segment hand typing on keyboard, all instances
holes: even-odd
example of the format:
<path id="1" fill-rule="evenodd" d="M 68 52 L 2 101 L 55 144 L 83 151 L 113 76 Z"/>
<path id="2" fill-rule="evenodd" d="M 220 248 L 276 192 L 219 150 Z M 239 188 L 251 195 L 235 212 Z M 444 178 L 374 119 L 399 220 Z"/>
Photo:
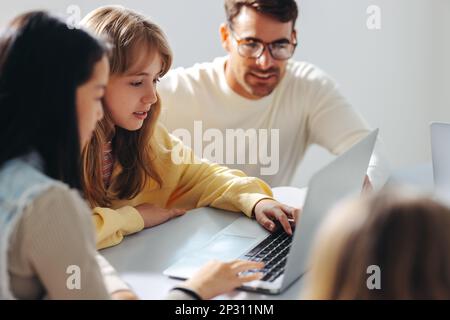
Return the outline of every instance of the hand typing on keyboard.
<path id="1" fill-rule="evenodd" d="M 262 272 L 264 276 L 261 280 L 271 282 L 275 280 L 284 273 L 284 270 L 288 253 L 292 242 L 292 237 L 290 236 L 279 227 L 278 230 L 273 233 L 264 240 L 250 250 L 240 258 L 243 259 L 258 262 L 262 262 L 265 264 L 263 269 L 257 271 Z M 251 274 L 252 270 L 251 270 L 246 273 Z"/>
<path id="2" fill-rule="evenodd" d="M 290 221 L 294 223 L 300 215 L 301 211 L 300 209 L 291 207 L 280 203 L 274 200 L 270 199 L 263 199 L 256 204 L 254 208 L 254 214 L 256 219 L 263 227 L 272 232 L 276 230 L 276 225 L 274 220 L 279 222 L 284 230 L 287 234 L 292 235 L 292 229 Z"/>

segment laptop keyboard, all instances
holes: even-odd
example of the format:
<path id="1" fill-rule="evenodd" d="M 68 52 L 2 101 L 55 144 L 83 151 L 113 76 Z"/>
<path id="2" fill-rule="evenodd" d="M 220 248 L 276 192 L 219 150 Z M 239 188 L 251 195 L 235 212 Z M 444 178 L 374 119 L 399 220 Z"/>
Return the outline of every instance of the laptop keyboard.
<path id="1" fill-rule="evenodd" d="M 262 280 L 272 282 L 284 273 L 287 256 L 292 242 L 292 236 L 289 236 L 281 227 L 279 230 L 273 233 L 243 256 L 242 258 L 246 260 L 261 262 L 264 262 L 265 266 L 263 270 L 256 270 L 256 272 L 262 272 L 264 275 Z"/>

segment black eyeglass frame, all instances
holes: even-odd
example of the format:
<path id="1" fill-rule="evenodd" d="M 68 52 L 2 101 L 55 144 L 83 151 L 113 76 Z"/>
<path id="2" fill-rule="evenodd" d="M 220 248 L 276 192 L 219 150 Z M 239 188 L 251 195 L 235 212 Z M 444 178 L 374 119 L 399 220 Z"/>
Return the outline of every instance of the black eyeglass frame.
<path id="1" fill-rule="evenodd" d="M 292 46 L 292 50 L 290 56 L 285 58 L 279 58 L 275 57 L 272 51 L 272 45 L 280 43 L 280 40 L 268 43 L 256 38 L 249 39 L 245 38 L 239 38 L 234 31 L 230 23 L 228 23 L 228 28 L 234 40 L 237 42 L 238 52 L 242 57 L 247 58 L 257 59 L 261 57 L 267 48 L 270 54 L 273 59 L 282 61 L 290 59 L 294 54 L 298 43 L 296 37 L 293 43 L 287 39 L 285 43 L 289 45 Z M 248 41 L 261 44 L 263 49 L 261 51 L 257 56 L 249 56 L 242 53 L 240 49 L 243 42 Z"/>

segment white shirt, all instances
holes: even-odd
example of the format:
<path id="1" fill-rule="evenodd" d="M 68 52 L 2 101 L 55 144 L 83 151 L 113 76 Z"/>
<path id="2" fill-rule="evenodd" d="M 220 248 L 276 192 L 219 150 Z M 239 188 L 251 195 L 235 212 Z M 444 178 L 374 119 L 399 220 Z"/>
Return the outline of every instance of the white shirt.
<path id="1" fill-rule="evenodd" d="M 313 144 L 320 145 L 336 155 L 344 152 L 370 132 L 369 127 L 358 113 L 339 92 L 336 83 L 317 67 L 305 62 L 288 61 L 285 74 L 279 84 L 271 94 L 258 100 L 247 99 L 234 92 L 227 83 L 224 70 L 227 57 L 220 57 L 209 63 L 197 64 L 189 68 L 179 68 L 171 70 L 161 81 L 158 88 L 162 101 L 163 110 L 160 119 L 170 132 L 177 136 L 200 157 L 244 171 L 247 175 L 261 178 L 274 187 L 289 184 L 308 147 Z M 368 175 L 374 187 L 379 188 L 386 182 L 388 175 L 388 167 L 377 146 L 371 159 L 368 171 Z M 242 146 L 235 140 L 235 135 L 241 136 Z M 244 129 L 240 133 L 237 129 Z"/>

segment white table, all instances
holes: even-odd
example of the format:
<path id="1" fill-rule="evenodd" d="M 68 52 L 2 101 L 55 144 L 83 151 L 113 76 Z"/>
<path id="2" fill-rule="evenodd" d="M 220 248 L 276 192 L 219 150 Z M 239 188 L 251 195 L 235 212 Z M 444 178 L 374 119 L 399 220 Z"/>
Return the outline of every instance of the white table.
<path id="1" fill-rule="evenodd" d="M 101 251 L 124 279 L 142 299 L 163 299 L 171 287 L 175 286 L 179 281 L 162 275 L 163 270 L 175 262 L 185 254 L 202 246 L 215 234 L 238 218 L 240 214 L 209 208 L 202 208 L 193 210 L 180 217 L 163 224 L 127 237 L 121 244 L 115 247 L 106 249 Z M 411 185 L 430 192 L 433 188 L 433 181 L 431 164 L 424 164 L 396 171 L 389 182 Z M 266 295 L 237 291 L 218 297 L 218 299 L 297 299 L 303 284 L 303 278 L 299 278 L 290 288 L 280 295 Z M 302 206 L 306 189 L 282 188 L 274 188 L 275 197 L 280 201 L 293 206 Z"/>
<path id="2" fill-rule="evenodd" d="M 169 290 L 180 281 L 166 277 L 161 272 L 188 252 L 201 247 L 214 235 L 237 219 L 242 213 L 228 212 L 211 208 L 199 208 L 188 212 L 184 216 L 174 219 L 163 224 L 140 232 L 136 234 L 126 237 L 120 245 L 100 251 L 117 270 L 123 279 L 127 281 L 141 299 L 163 299 Z M 301 277 L 281 295 L 265 295 L 240 291 L 236 291 L 218 297 L 218 299 L 297 299 L 303 282 Z M 275 196 L 278 200 L 293 206 L 301 206 L 304 200 L 305 190 L 286 187 L 273 189 Z"/>

